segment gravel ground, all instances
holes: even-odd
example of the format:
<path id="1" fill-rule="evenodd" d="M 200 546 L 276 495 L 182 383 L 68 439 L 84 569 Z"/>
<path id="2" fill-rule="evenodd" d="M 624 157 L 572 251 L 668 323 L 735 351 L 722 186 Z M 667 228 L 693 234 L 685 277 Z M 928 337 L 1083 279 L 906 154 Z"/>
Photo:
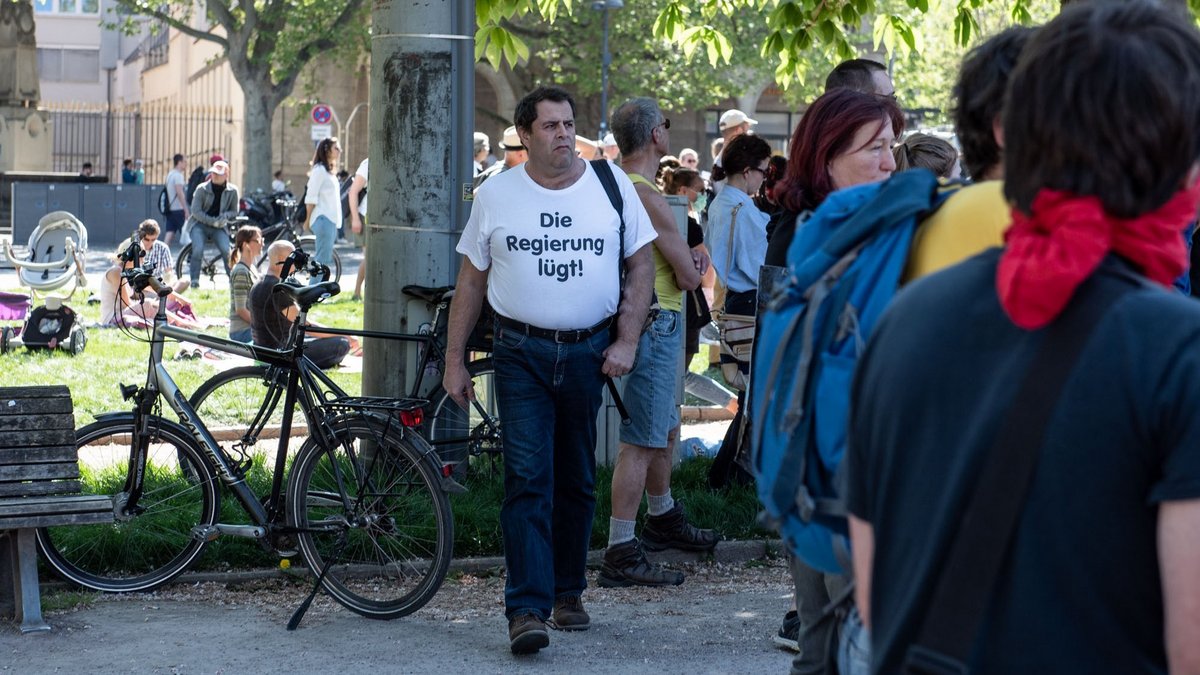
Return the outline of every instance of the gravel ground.
<path id="1" fill-rule="evenodd" d="M 599 673 L 784 673 L 792 655 L 776 648 L 771 640 L 789 600 L 791 584 L 785 563 L 778 560 L 755 560 L 732 563 L 678 563 L 689 577 L 683 586 L 670 588 L 601 589 L 595 585 L 595 571 L 589 574 L 590 587 L 583 597 L 593 621 L 591 630 L 577 633 L 552 632 L 550 647 L 535 656 L 516 658 L 509 653 L 503 610 L 503 578 L 498 575 L 459 575 L 448 579 L 434 599 L 415 615 L 391 622 L 372 621 L 356 616 L 320 594 L 297 631 L 285 631 L 286 622 L 309 588 L 306 582 L 283 578 L 231 583 L 212 582 L 172 586 L 155 593 L 94 597 L 77 608 L 47 612 L 52 633 L 21 635 L 11 622 L 0 623 L 0 672 L 290 673 L 327 671 L 403 673 L 502 673 L 522 670 Z"/>

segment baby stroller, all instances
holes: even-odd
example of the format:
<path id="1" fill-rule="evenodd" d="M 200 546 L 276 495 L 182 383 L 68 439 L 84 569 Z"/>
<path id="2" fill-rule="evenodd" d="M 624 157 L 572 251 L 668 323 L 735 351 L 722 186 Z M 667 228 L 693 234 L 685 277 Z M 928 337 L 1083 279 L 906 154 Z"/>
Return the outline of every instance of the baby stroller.
<path id="1" fill-rule="evenodd" d="M 85 259 L 87 244 L 87 229 L 79 219 L 66 211 L 57 211 L 43 216 L 29 238 L 27 260 L 20 260 L 14 254 L 11 245 L 5 247 L 6 258 L 17 268 L 20 283 L 31 290 L 33 297 L 70 285 L 69 299 L 79 287 L 86 286 Z M 29 312 L 30 297 L 5 293 L 0 299 L 4 308 L 0 313 L 0 318 L 25 320 L 19 331 L 7 326 L 0 333 L 0 353 L 21 345 L 31 349 L 44 348 L 61 348 L 76 354 L 81 352 L 86 344 L 86 334 L 74 311 L 62 303 L 64 298 L 47 296 L 44 303 Z"/>

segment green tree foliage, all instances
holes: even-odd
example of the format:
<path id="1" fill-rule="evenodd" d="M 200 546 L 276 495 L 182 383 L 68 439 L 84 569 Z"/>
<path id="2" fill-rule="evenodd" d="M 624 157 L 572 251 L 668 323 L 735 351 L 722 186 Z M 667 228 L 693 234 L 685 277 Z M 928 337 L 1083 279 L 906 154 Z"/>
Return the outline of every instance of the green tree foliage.
<path id="1" fill-rule="evenodd" d="M 893 7 L 876 0 L 663 0 L 654 25 L 654 35 L 680 45 L 686 55 L 704 54 L 711 66 L 732 63 L 738 41 L 722 23 L 723 17 L 765 15 L 768 31 L 758 46 L 760 56 L 776 63 L 775 80 L 785 87 L 799 80 L 808 70 L 807 62 L 814 47 L 838 58 L 853 58 L 865 23 L 871 23 L 874 42 L 893 54 L 920 51 L 922 37 L 913 25 L 914 13 L 923 14 L 930 12 L 931 0 L 903 0 L 903 6 Z M 571 0 L 477 0 L 477 55 L 496 65 L 505 60 L 512 64 L 524 58 L 529 48 L 502 25 L 517 16 L 535 15 L 552 22 L 561 14 L 584 10 L 591 3 Z M 995 0 L 953 0 L 955 41 L 960 45 L 968 45 L 981 28 L 977 12 Z M 1020 21 L 1031 21 L 1030 0 L 1011 0 L 1007 10 Z"/>
<path id="2" fill-rule="evenodd" d="M 115 4 L 125 13 L 150 17 L 195 39 L 213 42 L 220 47 L 245 96 L 245 188 L 264 187 L 270 185 L 272 148 L 271 122 L 276 109 L 293 91 L 303 68 L 318 58 L 324 58 L 337 48 L 349 44 L 359 49 L 364 49 L 368 7 L 363 0 L 207 0 L 203 3 L 186 0 L 115 0 Z"/>
<path id="3" fill-rule="evenodd" d="M 699 109 L 723 99 L 756 90 L 771 81 L 774 66 L 759 55 L 758 46 L 769 32 L 762 14 L 742 12 L 713 19 L 724 35 L 732 36 L 729 63 L 689 57 L 688 48 L 654 35 L 654 26 L 667 0 L 637 0 L 609 13 L 610 32 L 609 47 L 612 58 L 610 73 L 610 109 L 629 97 L 652 93 L 666 110 Z M 516 17 L 504 24 L 512 40 L 530 54 L 517 71 L 523 89 L 531 88 L 535 83 L 551 82 L 570 87 L 581 102 L 580 129 L 594 129 L 598 123 L 602 54 L 602 13 L 584 7 L 568 16 L 561 16 L 551 25 L 537 16 Z"/>

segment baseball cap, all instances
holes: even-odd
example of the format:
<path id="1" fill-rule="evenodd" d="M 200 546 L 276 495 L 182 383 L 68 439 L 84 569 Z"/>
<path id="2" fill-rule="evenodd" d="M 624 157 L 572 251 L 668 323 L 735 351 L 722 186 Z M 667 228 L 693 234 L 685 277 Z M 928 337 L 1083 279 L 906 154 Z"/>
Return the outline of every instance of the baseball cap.
<path id="1" fill-rule="evenodd" d="M 228 163 L 222 160 L 215 161 L 210 169 L 211 173 L 224 176 L 227 175 L 229 167 Z"/>
<path id="2" fill-rule="evenodd" d="M 490 140 L 486 133 L 478 132 L 474 132 L 473 139 L 473 149 L 475 153 L 482 151 L 486 147 L 490 147 Z"/>
<path id="3" fill-rule="evenodd" d="M 213 154 L 210 158 L 210 164 L 213 164 L 219 161 L 224 161 L 224 157 L 219 154 Z"/>
<path id="4" fill-rule="evenodd" d="M 508 151 L 520 151 L 526 149 L 517 133 L 515 126 L 510 126 L 504 130 L 503 136 L 500 145 L 501 149 Z"/>
<path id="5" fill-rule="evenodd" d="M 736 109 L 731 109 L 722 114 L 719 121 L 719 129 L 723 131 L 728 128 L 740 125 L 747 122 L 751 125 L 756 125 L 758 121 L 748 117 L 743 111 Z"/>

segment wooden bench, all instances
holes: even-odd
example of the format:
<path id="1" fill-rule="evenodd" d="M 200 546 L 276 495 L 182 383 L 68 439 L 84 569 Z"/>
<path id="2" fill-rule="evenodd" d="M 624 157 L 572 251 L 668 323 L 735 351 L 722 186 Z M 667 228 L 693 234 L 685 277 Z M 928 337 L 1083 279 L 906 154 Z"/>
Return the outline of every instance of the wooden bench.
<path id="1" fill-rule="evenodd" d="M 37 563 L 36 530 L 41 527 L 113 521 L 112 501 L 109 497 L 81 495 L 72 403 L 69 391 L 65 386 L 45 387 L 0 387 L 0 615 L 13 616 L 20 624 L 22 632 L 47 631 L 51 627 L 42 619 Z"/>

